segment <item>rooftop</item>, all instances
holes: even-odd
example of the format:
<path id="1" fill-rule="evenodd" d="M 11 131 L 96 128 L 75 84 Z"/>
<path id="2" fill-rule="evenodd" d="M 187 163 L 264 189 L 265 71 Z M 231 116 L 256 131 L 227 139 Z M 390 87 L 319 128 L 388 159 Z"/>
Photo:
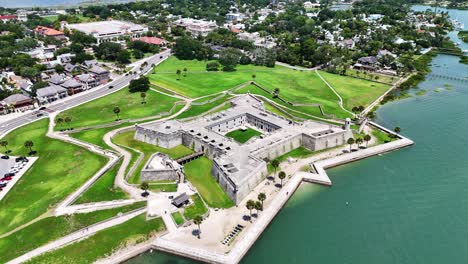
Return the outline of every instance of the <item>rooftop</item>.
<path id="1" fill-rule="evenodd" d="M 73 24 L 69 24 L 68 27 L 88 34 L 106 35 L 115 34 L 125 34 L 137 31 L 142 31 L 147 28 L 143 26 L 129 22 L 116 20 L 110 20 L 108 21 L 102 21 L 85 23 Z"/>

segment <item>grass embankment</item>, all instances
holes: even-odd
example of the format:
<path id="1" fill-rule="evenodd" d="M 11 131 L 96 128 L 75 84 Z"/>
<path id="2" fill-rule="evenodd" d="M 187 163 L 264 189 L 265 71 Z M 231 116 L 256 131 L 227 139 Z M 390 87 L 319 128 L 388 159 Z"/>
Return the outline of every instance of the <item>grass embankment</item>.
<path id="1" fill-rule="evenodd" d="M 184 170 L 186 177 L 196 188 L 203 198 L 206 203 L 211 207 L 216 208 L 229 208 L 235 205 L 226 193 L 216 181 L 214 177 L 211 175 L 211 171 L 213 163 L 214 162 L 205 157 L 201 157 L 197 159 L 187 163 L 184 166 Z"/>
<path id="2" fill-rule="evenodd" d="M 394 138 L 390 137 L 390 135 L 378 129 L 373 129 L 371 133 L 374 138 L 375 138 L 377 142 L 375 143 L 380 144 L 381 144 L 389 142 L 395 140 Z"/>
<path id="3" fill-rule="evenodd" d="M 128 131 L 115 136 L 112 141 L 117 144 L 139 150 L 144 153 L 144 157 L 131 177 L 127 180 L 131 183 L 140 183 L 140 173 L 146 163 L 153 153 L 159 152 L 167 154 L 173 159 L 177 159 L 188 155 L 193 153 L 192 150 L 182 145 L 180 145 L 170 149 L 168 149 L 153 145 L 142 142 L 134 139 L 135 131 Z"/>
<path id="4" fill-rule="evenodd" d="M 27 155 L 29 150 L 22 145 L 27 140 L 32 140 L 34 144 L 33 150 L 37 151 L 39 158 L 35 163 L 30 170 L 28 170 L 10 191 L 6 197 L 0 201 L 0 234 L 4 233 L 30 221 L 35 219 L 46 212 L 54 205 L 61 201 L 68 195 L 81 186 L 101 168 L 106 164 L 106 158 L 92 153 L 80 147 L 57 140 L 46 137 L 48 124 L 48 120 L 44 119 L 17 129 L 8 134 L 4 139 L 8 141 L 9 147 L 12 151 L 12 155 Z"/>
<path id="5" fill-rule="evenodd" d="M 198 194 L 191 195 L 191 199 L 193 203 L 188 206 L 184 209 L 184 216 L 187 220 L 191 220 L 195 218 L 195 216 L 200 215 L 204 215 L 208 210 Z"/>
<path id="6" fill-rule="evenodd" d="M 142 214 L 124 223 L 101 231 L 86 239 L 34 258 L 26 263 L 92 263 L 101 258 L 111 255 L 112 253 L 129 246 L 144 242 L 165 229 L 164 223 L 161 218 L 146 221 L 146 215 Z"/>
<path id="7" fill-rule="evenodd" d="M 140 93 L 130 93 L 127 88 L 125 88 L 114 93 L 63 112 L 63 113 L 58 116 L 68 116 L 72 118 L 71 126 L 76 128 L 80 127 L 96 125 L 110 123 L 116 121 L 117 115 L 112 111 L 116 106 L 120 108 L 119 119 L 131 119 L 155 116 L 156 115 L 162 112 L 168 112 L 173 106 L 178 99 L 161 94 L 151 90 L 146 91 L 146 103 L 142 105 L 142 98 L 140 97 Z M 60 125 L 55 128 L 60 130 Z"/>
<path id="8" fill-rule="evenodd" d="M 109 150 L 113 149 L 106 144 L 105 143 L 103 139 L 105 134 L 106 134 L 111 131 L 119 128 L 129 126 L 133 124 L 131 123 L 126 122 L 128 123 L 123 123 L 116 126 L 101 128 L 96 129 L 84 130 L 79 132 L 68 134 L 72 137 L 82 141 L 91 143 L 95 145 L 99 146 L 104 149 L 109 149 Z"/>
<path id="9" fill-rule="evenodd" d="M 222 104 L 226 102 L 230 97 L 226 95 L 226 96 L 223 97 L 216 100 L 212 102 L 201 105 L 191 105 L 190 108 L 185 111 L 176 117 L 178 119 L 193 117 L 197 116 L 209 111 L 217 106 Z M 201 101 L 207 101 L 203 99 L 202 99 Z"/>
<path id="10" fill-rule="evenodd" d="M 348 77 L 321 71 L 320 73 L 325 80 L 332 86 L 343 99 L 343 104 L 345 108 L 349 110 L 354 107 L 361 106 L 367 106 L 374 101 L 389 89 L 390 85 Z"/>
<path id="11" fill-rule="evenodd" d="M 150 183 L 149 186 L 149 190 L 153 191 L 154 192 L 177 192 L 177 183 L 173 182 L 174 183 Z"/>
<path id="12" fill-rule="evenodd" d="M 225 135 L 227 137 L 233 138 L 235 140 L 240 143 L 244 143 L 246 142 L 253 137 L 262 135 L 262 133 L 256 130 L 251 128 L 247 128 L 246 130 L 238 129 L 230 132 Z"/>
<path id="13" fill-rule="evenodd" d="M 315 72 L 305 71 L 299 71 L 280 66 L 272 68 L 250 65 L 238 65 L 236 72 L 206 72 L 206 61 L 182 61 L 172 57 L 157 66 L 156 73 L 150 76 L 151 82 L 189 97 L 197 97 L 216 93 L 230 89 L 252 80 L 271 92 L 276 88 L 280 88 L 280 97 L 288 101 L 298 104 L 320 104 L 326 113 L 341 117 L 348 117 L 349 113 L 342 110 L 338 104 L 338 97 L 326 85 Z M 342 95 L 345 102 L 349 102 L 352 108 L 356 102 L 362 105 L 368 105 L 386 89 L 379 89 L 387 85 L 340 75 L 331 75 L 327 77 L 335 84 L 334 88 L 347 92 Z M 317 116 L 322 116 L 318 107 L 310 106 L 301 106 L 293 108 Z M 176 73 L 177 69 L 186 67 L 189 73 L 179 79 Z M 267 92 L 267 97 L 272 97 Z"/>
<path id="14" fill-rule="evenodd" d="M 0 262 L 3 263 L 20 256 L 32 250 L 64 236 L 93 224 L 100 222 L 118 215 L 118 213 L 125 213 L 145 206 L 145 202 L 139 202 L 134 204 L 118 208 L 111 209 L 82 214 L 77 214 L 55 217 L 51 217 L 45 218 L 18 231 L 4 238 L 0 239 Z"/>
<path id="15" fill-rule="evenodd" d="M 182 225 L 185 221 L 181 213 L 179 212 L 174 212 L 173 214 L 172 212 L 172 217 L 177 226 Z"/>
<path id="16" fill-rule="evenodd" d="M 306 158 L 318 152 L 312 151 L 303 147 L 299 147 L 299 148 L 294 149 L 282 155 L 277 157 L 275 160 L 278 160 L 280 163 L 284 161 L 289 157 L 299 159 Z M 270 173 L 274 172 L 274 169 L 270 161 L 267 165 L 268 173 Z M 278 167 L 277 172 L 281 170 Z"/>
<path id="17" fill-rule="evenodd" d="M 76 204 L 80 204 L 93 202 L 108 201 L 123 199 L 128 198 L 128 195 L 119 188 L 114 186 L 114 181 L 122 162 L 120 161 L 110 169 L 103 175 L 86 191 L 73 203 Z"/>

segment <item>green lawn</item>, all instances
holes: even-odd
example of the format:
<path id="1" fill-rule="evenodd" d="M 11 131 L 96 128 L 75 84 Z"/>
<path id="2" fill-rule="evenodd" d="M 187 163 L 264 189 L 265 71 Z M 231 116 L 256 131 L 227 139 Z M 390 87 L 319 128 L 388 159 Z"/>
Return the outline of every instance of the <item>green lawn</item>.
<path id="1" fill-rule="evenodd" d="M 240 143 L 244 143 L 248 141 L 249 139 L 253 137 L 262 135 L 262 133 L 256 130 L 251 128 L 247 128 L 246 130 L 238 129 L 230 132 L 225 135 L 227 137 L 233 138 L 235 140 Z"/>
<path id="2" fill-rule="evenodd" d="M 191 220 L 195 218 L 195 216 L 200 215 L 204 215 L 208 210 L 206 207 L 198 194 L 195 194 L 191 196 L 191 200 L 194 202 L 188 206 L 184 209 L 184 216 L 187 220 Z"/>
<path id="3" fill-rule="evenodd" d="M 196 188 L 203 198 L 206 203 L 211 207 L 216 208 L 228 208 L 234 206 L 233 202 L 211 174 L 211 169 L 214 162 L 205 157 L 201 157 L 197 159 L 187 163 L 184 166 L 184 171 L 187 178 Z"/>
<path id="4" fill-rule="evenodd" d="M 113 110 L 117 105 L 120 109 L 119 119 L 130 119 L 154 116 L 162 112 L 168 112 L 178 99 L 164 95 L 151 90 L 147 91 L 146 104 L 141 104 L 142 100 L 139 93 L 129 93 L 127 87 L 114 93 L 63 112 L 60 116 L 70 116 L 72 119 L 71 126 L 76 127 L 81 127 L 109 123 L 115 121 L 117 117 Z M 60 125 L 55 128 L 60 130 Z"/>
<path id="5" fill-rule="evenodd" d="M 390 85 L 373 82 L 339 75 L 321 71 L 320 73 L 340 95 L 343 99 L 344 107 L 349 110 L 356 106 L 367 106 L 374 101 L 386 91 L 390 88 Z"/>
<path id="6" fill-rule="evenodd" d="M 210 103 L 209 103 L 202 105 L 191 105 L 190 108 L 185 111 L 176 117 L 178 119 L 193 117 L 200 115 L 206 112 L 227 101 L 230 97 L 229 96 L 225 96 L 221 98 Z"/>
<path id="7" fill-rule="evenodd" d="M 144 242 L 151 238 L 159 232 L 163 231 L 165 227 L 161 218 L 154 219 L 146 221 L 146 214 L 142 214 L 122 224 L 101 231 L 86 239 L 45 254 L 39 256 L 26 263 L 92 263 L 101 258 L 105 257 L 122 248 Z"/>
<path id="8" fill-rule="evenodd" d="M 127 180 L 131 183 L 140 183 L 140 172 L 151 155 L 157 152 L 168 154 L 171 158 L 176 159 L 193 153 L 192 150 L 182 145 L 169 149 L 161 148 L 161 147 L 145 143 L 134 139 L 134 135 L 135 131 L 129 131 L 115 136 L 113 139 L 114 143 L 136 149 L 144 153 L 144 158 L 139 164 L 133 175 Z"/>
<path id="9" fill-rule="evenodd" d="M 0 201 L 0 234 L 4 233 L 30 221 L 47 212 L 51 207 L 59 202 L 82 185 L 100 169 L 104 166 L 107 160 L 105 157 L 94 154 L 80 147 L 57 140 L 46 137 L 48 122 L 47 118 L 16 129 L 7 135 L 4 139 L 8 141 L 9 147 L 12 151 L 12 155 L 27 155 L 28 151 L 23 145 L 26 140 L 32 140 L 34 144 L 33 150 L 37 151 L 39 158 L 35 163 L 30 170 L 26 172 L 4 199 Z"/>
<path id="10" fill-rule="evenodd" d="M 106 201 L 110 201 L 114 200 L 125 199 L 129 196 L 119 188 L 114 186 L 114 181 L 122 162 L 120 161 L 110 169 L 100 178 L 86 191 L 73 203 L 80 204 L 93 202 Z"/>
<path id="11" fill-rule="evenodd" d="M 389 136 L 390 135 L 386 133 L 381 130 L 377 129 L 373 129 L 371 133 L 372 135 L 376 140 L 378 144 L 382 144 L 388 142 L 395 140 Z"/>
<path id="12" fill-rule="evenodd" d="M 151 184 L 150 182 L 150 187 L 149 189 L 154 192 L 177 192 L 177 183 L 163 183 Z"/>
<path id="13" fill-rule="evenodd" d="M 338 104 L 339 99 L 333 92 L 320 78 L 315 72 L 295 70 L 280 66 L 270 68 L 251 65 L 238 65 L 235 72 L 205 72 L 206 61 L 182 61 L 172 57 L 156 67 L 155 74 L 150 75 L 151 82 L 189 97 L 197 97 L 212 94 L 233 88 L 239 85 L 253 80 L 267 90 L 272 91 L 276 88 L 280 88 L 280 97 L 295 104 L 320 104 L 324 112 L 339 118 L 350 117 L 349 113 L 342 110 Z M 355 104 L 362 105 L 368 105 L 385 91 L 390 86 L 375 82 L 322 72 L 322 74 L 342 96 L 346 107 L 352 108 Z M 323 116 L 317 106 L 292 106 L 279 100 L 274 101 L 296 110 L 316 116 Z M 257 93 L 272 99 L 272 95 L 260 89 L 249 86 L 242 89 L 237 93 L 244 93 L 250 89 L 252 93 Z M 188 68 L 188 74 L 178 79 L 176 69 Z M 256 78 L 251 78 L 254 73 Z"/>
<path id="14" fill-rule="evenodd" d="M 131 123 L 126 122 L 116 126 L 95 129 L 85 130 L 79 132 L 68 134 L 72 137 L 82 141 L 91 143 L 95 145 L 99 146 L 104 149 L 112 149 L 104 142 L 103 138 L 105 134 L 111 131 L 119 128 L 129 126 L 133 124 Z"/>
<path id="15" fill-rule="evenodd" d="M 119 213 L 123 213 L 131 211 L 135 209 L 144 207 L 147 202 L 139 202 L 134 204 L 122 207 L 82 214 L 74 214 L 69 216 L 49 217 L 45 218 L 10 235 L 1 239 L 0 240 L 0 262 L 4 263 L 14 258 L 18 257 L 27 252 L 50 242 L 87 226 L 100 222 L 113 217 Z"/>
<path id="16" fill-rule="evenodd" d="M 177 226 L 178 226 L 184 223 L 185 221 L 181 213 L 179 212 L 174 212 L 173 214 L 172 212 L 172 217 Z"/>

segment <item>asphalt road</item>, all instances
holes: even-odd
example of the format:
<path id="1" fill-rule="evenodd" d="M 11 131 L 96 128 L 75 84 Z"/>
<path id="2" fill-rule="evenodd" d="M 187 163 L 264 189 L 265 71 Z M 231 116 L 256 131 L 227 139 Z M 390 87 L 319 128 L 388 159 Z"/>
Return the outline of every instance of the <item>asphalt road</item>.
<path id="1" fill-rule="evenodd" d="M 156 64 L 170 56 L 170 50 L 166 50 L 147 59 L 148 65 L 140 71 L 140 65 L 135 66 L 132 71 L 139 73 L 134 75 L 123 76 L 102 87 L 94 89 L 87 93 L 78 94 L 71 97 L 64 101 L 57 101 L 51 104 L 46 105 L 47 109 L 54 111 L 63 111 L 67 109 L 72 108 L 87 102 L 117 91 L 127 86 L 131 80 L 147 73 L 152 69 L 152 64 Z M 46 112 L 42 111 L 44 115 L 39 117 L 38 118 L 37 113 L 33 114 L 29 113 L 14 119 L 2 122 L 0 117 L 0 138 L 5 135 L 9 131 L 33 121 L 46 117 Z M 112 89 L 108 88 L 113 85 Z"/>

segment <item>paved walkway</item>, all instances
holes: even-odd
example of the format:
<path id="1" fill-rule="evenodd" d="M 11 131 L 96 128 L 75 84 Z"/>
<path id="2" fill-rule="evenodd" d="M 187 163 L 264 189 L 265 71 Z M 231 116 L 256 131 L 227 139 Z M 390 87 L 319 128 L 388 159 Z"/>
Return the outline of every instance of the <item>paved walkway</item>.
<path id="1" fill-rule="evenodd" d="M 145 212 L 147 208 L 144 208 L 119 216 L 110 219 L 96 224 L 70 234 L 43 246 L 35 249 L 19 257 L 7 262 L 7 264 L 16 264 L 26 262 L 31 259 L 47 252 L 60 248 L 84 238 L 94 234 L 100 231 L 125 222 Z"/>

